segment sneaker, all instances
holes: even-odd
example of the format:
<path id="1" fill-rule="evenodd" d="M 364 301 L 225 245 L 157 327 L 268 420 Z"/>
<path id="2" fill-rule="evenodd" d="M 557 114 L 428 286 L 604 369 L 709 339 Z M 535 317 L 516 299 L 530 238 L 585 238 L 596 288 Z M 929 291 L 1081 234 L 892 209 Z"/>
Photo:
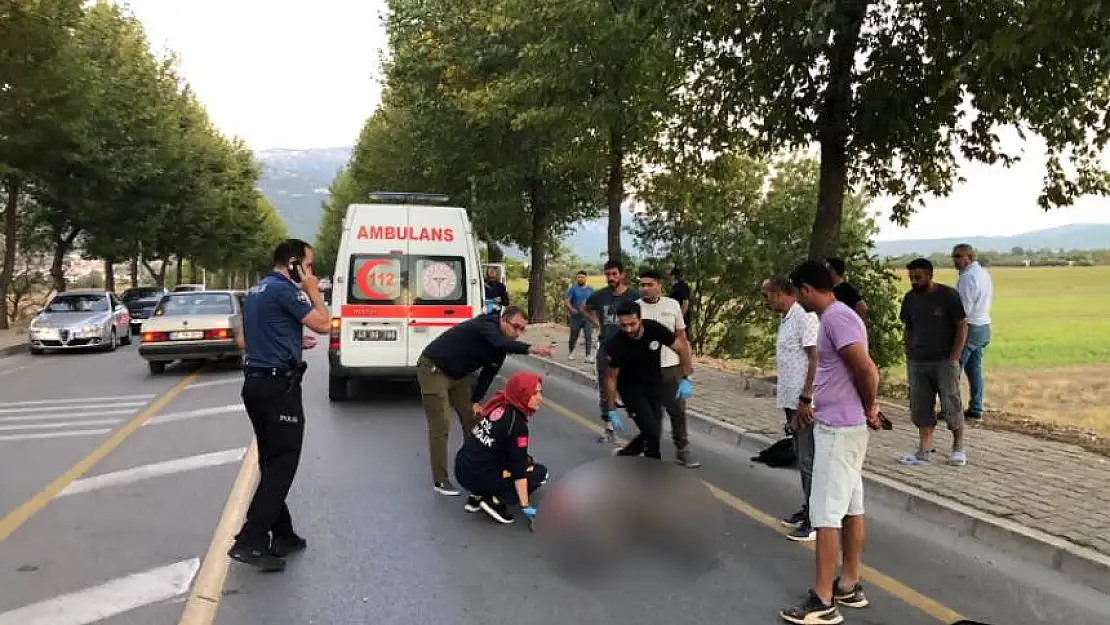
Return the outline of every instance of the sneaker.
<path id="1" fill-rule="evenodd" d="M 791 516 L 781 519 L 779 523 L 785 527 L 797 528 L 807 521 L 808 517 L 808 513 L 806 509 L 802 508 Z"/>
<path id="2" fill-rule="evenodd" d="M 461 494 L 459 490 L 458 491 L 448 479 L 443 481 L 434 483 L 434 490 L 441 494 L 449 496 L 457 496 Z"/>
<path id="3" fill-rule="evenodd" d="M 779 616 L 785 621 L 799 625 L 837 625 L 845 621 L 837 608 L 835 601 L 830 604 L 825 604 L 811 589 L 806 599 L 797 605 L 780 611 Z"/>
<path id="4" fill-rule="evenodd" d="M 676 457 L 676 463 L 687 468 L 695 469 L 702 466 L 700 462 L 686 449 L 684 449 L 677 452 Z"/>
<path id="5" fill-rule="evenodd" d="M 615 433 L 613 429 L 606 427 L 601 435 L 597 440 L 598 443 L 607 443 L 611 444 L 616 442 Z"/>
<path id="6" fill-rule="evenodd" d="M 275 535 L 271 543 L 271 552 L 277 557 L 282 558 L 296 552 L 302 551 L 307 548 L 307 541 L 303 538 L 295 534 L 290 535 Z"/>
<path id="7" fill-rule="evenodd" d="M 796 542 L 808 542 L 816 540 L 816 530 L 812 527 L 807 518 L 791 532 L 787 536 L 788 539 Z"/>
<path id="8" fill-rule="evenodd" d="M 833 589 L 834 601 L 839 604 L 854 608 L 863 608 L 869 606 L 869 601 L 863 591 L 861 584 L 857 583 L 852 589 L 848 590 L 841 588 L 840 583 L 840 577 L 837 577 L 834 582 Z"/>
<path id="9" fill-rule="evenodd" d="M 969 409 L 964 412 L 965 419 L 974 420 L 981 420 L 983 416 L 981 412 Z"/>
<path id="10" fill-rule="evenodd" d="M 568 360 L 572 361 L 577 360 L 577 355 L 572 352 L 573 353 L 568 354 Z"/>
<path id="11" fill-rule="evenodd" d="M 254 567 L 261 572 L 282 572 L 285 568 L 285 562 L 268 550 L 250 547 L 239 544 L 234 544 L 227 554 L 230 558 Z"/>
<path id="12" fill-rule="evenodd" d="M 482 510 L 486 512 L 490 517 L 499 522 L 505 524 L 513 523 L 515 519 L 508 511 L 506 504 L 497 497 L 493 497 L 489 499 L 483 499 L 479 504 Z"/>
<path id="13" fill-rule="evenodd" d="M 464 506 L 464 510 L 468 512 L 473 513 L 477 512 L 482 509 L 480 505 L 482 501 L 480 497 L 474 495 L 470 495 L 467 500 Z"/>
<path id="14" fill-rule="evenodd" d="M 587 354 L 587 355 L 583 361 L 587 364 L 592 364 L 596 362 L 595 356 L 592 354 Z"/>

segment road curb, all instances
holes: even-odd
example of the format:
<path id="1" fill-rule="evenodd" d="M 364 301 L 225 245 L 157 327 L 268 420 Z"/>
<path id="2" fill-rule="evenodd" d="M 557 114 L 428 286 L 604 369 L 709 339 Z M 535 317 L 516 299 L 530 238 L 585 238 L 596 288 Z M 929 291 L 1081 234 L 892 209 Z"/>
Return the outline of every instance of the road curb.
<path id="1" fill-rule="evenodd" d="M 29 349 L 29 343 L 20 343 L 18 344 L 4 347 L 0 347 L 0 358 L 26 353 Z"/>
<path id="2" fill-rule="evenodd" d="M 956 502 L 900 483 L 865 470 L 864 475 L 868 496 L 911 513 L 916 517 L 955 531 L 962 536 L 970 537 L 1007 553 L 1058 572 L 1064 577 L 1110 595 L 1110 557 L 1095 551 Z M 750 444 L 765 446 L 775 441 L 762 433 L 747 431 L 737 426 L 692 410 L 687 413 L 696 420 L 691 422 L 698 430 L 724 442 L 739 446 Z M 598 385 L 595 376 L 549 359 L 526 355 L 527 360 L 537 364 L 545 372 L 596 389 Z M 744 390 L 764 391 L 745 377 Z"/>

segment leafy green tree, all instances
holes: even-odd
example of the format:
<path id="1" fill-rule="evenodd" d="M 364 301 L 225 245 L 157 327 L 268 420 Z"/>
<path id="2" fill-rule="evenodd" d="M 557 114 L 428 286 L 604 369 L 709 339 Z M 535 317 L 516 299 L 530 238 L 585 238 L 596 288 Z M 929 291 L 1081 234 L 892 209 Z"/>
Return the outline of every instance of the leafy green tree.
<path id="1" fill-rule="evenodd" d="M 1110 3 L 1017 2 L 1012 0 L 913 2 L 766 0 L 731 4 L 700 0 L 685 5 L 686 43 L 679 50 L 695 74 L 685 98 L 686 126 L 698 131 L 716 147 L 740 144 L 767 152 L 821 146 L 820 184 L 808 255 L 820 259 L 836 249 L 844 212 L 844 199 L 854 188 L 869 197 L 887 193 L 897 199 L 892 219 L 904 225 L 925 197 L 951 193 L 959 159 L 1009 165 L 1019 158 L 1000 149 L 999 127 L 1016 127 L 1022 135 L 1037 133 L 1047 143 L 1048 167 L 1039 203 L 1044 209 L 1069 204 L 1082 195 L 1110 192 L 1110 178 L 1099 166 L 1099 155 L 1110 136 L 1104 113 L 1110 106 Z"/>

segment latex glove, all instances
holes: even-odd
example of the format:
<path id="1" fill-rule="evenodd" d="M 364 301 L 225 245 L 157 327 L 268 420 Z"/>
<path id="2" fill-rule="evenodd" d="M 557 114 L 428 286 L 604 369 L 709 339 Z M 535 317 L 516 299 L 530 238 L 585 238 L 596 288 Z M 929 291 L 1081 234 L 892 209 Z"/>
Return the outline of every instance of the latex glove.
<path id="1" fill-rule="evenodd" d="M 523 515 L 530 519 L 534 519 L 536 515 L 537 511 L 535 507 L 529 505 L 522 508 L 521 511 Z"/>
<path id="2" fill-rule="evenodd" d="M 615 432 L 621 433 L 625 431 L 624 425 L 617 410 L 610 410 L 607 414 L 609 421 Z"/>
<path id="3" fill-rule="evenodd" d="M 676 395 L 676 399 L 683 400 L 690 398 L 692 395 L 692 384 L 689 380 L 684 378 L 680 381 Z"/>

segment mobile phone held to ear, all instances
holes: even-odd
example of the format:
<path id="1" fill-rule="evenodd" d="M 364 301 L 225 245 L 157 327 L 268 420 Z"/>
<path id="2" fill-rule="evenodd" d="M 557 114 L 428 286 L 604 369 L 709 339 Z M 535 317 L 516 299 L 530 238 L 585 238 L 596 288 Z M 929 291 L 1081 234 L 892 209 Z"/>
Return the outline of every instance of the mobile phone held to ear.
<path id="1" fill-rule="evenodd" d="M 289 258 L 288 269 L 290 274 L 290 278 L 295 282 L 299 284 L 302 280 L 301 267 L 301 263 L 300 259 L 296 257 Z"/>

